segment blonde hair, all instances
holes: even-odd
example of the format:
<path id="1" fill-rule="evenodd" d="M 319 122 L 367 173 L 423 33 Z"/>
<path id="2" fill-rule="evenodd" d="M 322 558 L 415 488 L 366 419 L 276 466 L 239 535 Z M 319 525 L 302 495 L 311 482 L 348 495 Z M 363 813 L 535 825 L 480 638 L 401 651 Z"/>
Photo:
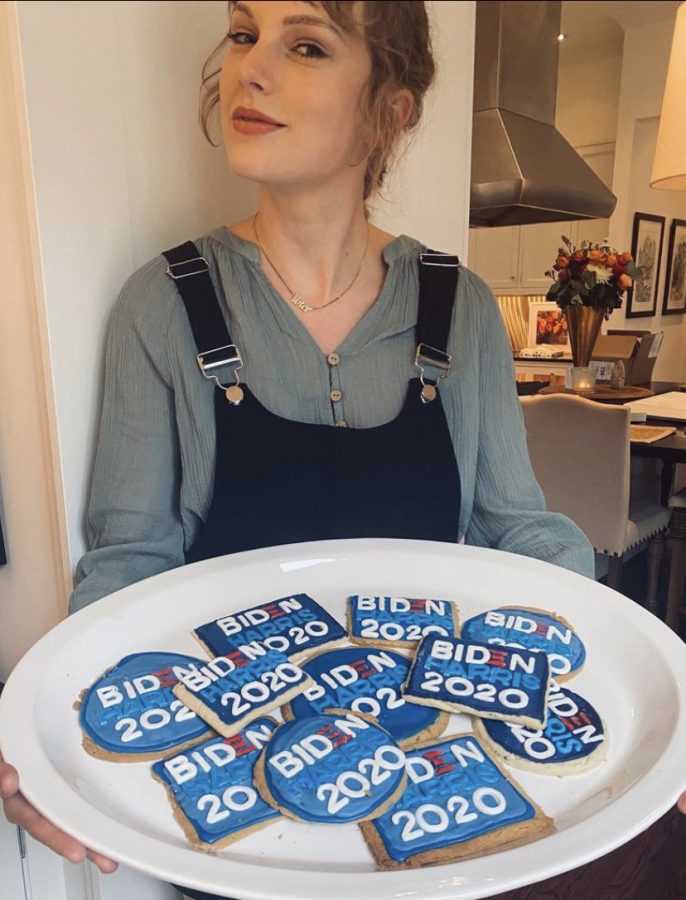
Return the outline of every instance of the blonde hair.
<path id="1" fill-rule="evenodd" d="M 411 131 L 421 119 L 424 97 L 434 78 L 435 70 L 428 19 L 424 2 L 416 0 L 363 0 L 361 29 L 371 57 L 371 74 L 361 105 L 362 118 L 371 130 L 373 149 L 367 162 L 364 184 L 364 200 L 379 189 L 396 152 L 402 135 Z M 206 138 L 215 147 L 209 128 L 210 116 L 219 102 L 219 75 L 228 40 L 225 36 L 203 64 L 199 110 L 201 127 Z M 347 33 L 358 33 L 360 25 L 354 11 L 356 0 L 309 0 L 313 5 L 320 6 L 337 26 Z M 406 124 L 399 123 L 390 102 L 391 93 L 399 90 L 407 90 L 412 98 L 412 111 Z M 235 4 L 235 0 L 229 0 L 229 13 Z M 216 59 L 221 53 L 221 60 L 218 66 Z"/>

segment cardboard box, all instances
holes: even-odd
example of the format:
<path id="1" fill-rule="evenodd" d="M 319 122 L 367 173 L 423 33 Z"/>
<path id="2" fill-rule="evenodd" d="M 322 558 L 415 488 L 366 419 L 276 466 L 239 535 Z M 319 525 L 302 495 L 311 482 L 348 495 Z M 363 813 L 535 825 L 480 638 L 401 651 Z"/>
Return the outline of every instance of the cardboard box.
<path id="1" fill-rule="evenodd" d="M 611 362 L 623 361 L 627 385 L 649 384 L 652 379 L 652 373 L 663 338 L 664 332 L 653 333 L 646 331 L 609 331 L 604 335 L 600 335 L 596 342 L 591 359 L 595 361 Z"/>

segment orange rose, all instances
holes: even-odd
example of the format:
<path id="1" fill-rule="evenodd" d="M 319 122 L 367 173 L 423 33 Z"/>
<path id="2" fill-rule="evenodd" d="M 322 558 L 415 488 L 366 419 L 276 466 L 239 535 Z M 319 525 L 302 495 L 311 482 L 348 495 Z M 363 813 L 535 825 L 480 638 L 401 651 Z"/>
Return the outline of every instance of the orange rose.
<path id="1" fill-rule="evenodd" d="M 632 279 L 628 274 L 623 274 L 619 276 L 617 283 L 619 290 L 625 290 L 633 285 Z"/>
<path id="2" fill-rule="evenodd" d="M 632 254 L 629 252 L 623 252 L 620 257 L 621 262 L 625 265 L 633 259 Z"/>
<path id="3" fill-rule="evenodd" d="M 558 255 L 554 267 L 558 271 L 569 266 L 570 259 L 569 256 L 563 255 Z"/>
<path id="4" fill-rule="evenodd" d="M 590 260 L 594 262 L 598 262 L 602 260 L 605 254 L 599 249 L 594 249 L 589 251 L 588 256 Z"/>
<path id="5" fill-rule="evenodd" d="M 584 250 L 579 249 L 574 252 L 573 257 L 576 260 L 584 260 L 586 255 Z"/>
<path id="6" fill-rule="evenodd" d="M 606 264 L 608 267 L 613 268 L 617 263 L 617 254 L 612 254 L 612 253 L 607 255 Z"/>

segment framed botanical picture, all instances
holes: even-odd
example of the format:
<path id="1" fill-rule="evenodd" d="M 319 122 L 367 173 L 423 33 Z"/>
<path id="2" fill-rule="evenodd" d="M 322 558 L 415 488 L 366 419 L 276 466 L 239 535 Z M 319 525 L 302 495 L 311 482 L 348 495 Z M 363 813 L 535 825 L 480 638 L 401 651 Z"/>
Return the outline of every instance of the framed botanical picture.
<path id="1" fill-rule="evenodd" d="M 529 323 L 528 346 L 533 347 L 544 345 L 550 346 L 553 350 L 570 351 L 567 321 L 562 311 L 555 302 L 545 301 L 531 301 L 529 307 Z"/>
<path id="2" fill-rule="evenodd" d="M 672 219 L 670 230 L 667 260 L 667 267 L 663 305 L 663 315 L 672 314 L 683 314 L 686 310 L 686 220 Z"/>
<path id="3" fill-rule="evenodd" d="M 637 266 L 643 273 L 635 281 L 628 293 L 626 312 L 626 318 L 650 317 L 655 315 L 657 307 L 657 296 L 665 219 L 664 217 L 637 212 L 634 217 L 631 252 Z"/>

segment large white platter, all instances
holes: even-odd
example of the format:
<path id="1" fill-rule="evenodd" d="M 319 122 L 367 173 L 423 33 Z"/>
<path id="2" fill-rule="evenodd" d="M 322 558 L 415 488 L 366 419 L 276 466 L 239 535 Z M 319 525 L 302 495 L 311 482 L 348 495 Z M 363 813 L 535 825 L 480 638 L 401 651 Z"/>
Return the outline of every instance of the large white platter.
<path id="1" fill-rule="evenodd" d="M 495 551 L 419 541 L 353 540 L 290 545 L 215 559 L 166 573 L 109 596 L 57 626 L 28 653 L 12 673 L 0 703 L 0 745 L 8 761 L 18 766 L 24 793 L 51 820 L 98 851 L 162 879 L 236 898 L 278 900 L 396 898 L 473 898 L 489 896 L 566 871 L 610 851 L 646 828 L 672 805 L 686 784 L 686 648 L 662 623 L 624 597 L 592 581 L 544 563 Z M 149 763 L 121 764 L 93 759 L 83 751 L 74 703 L 80 691 L 123 656 L 136 651 L 167 650 L 200 655 L 190 629 L 214 617 L 298 591 L 312 595 L 343 622 L 344 599 L 350 592 L 450 598 L 458 604 L 462 619 L 498 605 L 528 605 L 561 613 L 575 625 L 587 646 L 588 664 L 569 686 L 592 701 L 606 721 L 610 735 L 607 761 L 589 774 L 562 779 L 519 772 L 513 774 L 556 823 L 558 832 L 535 843 L 462 863 L 396 872 L 378 872 L 356 826 L 310 826 L 282 820 L 215 855 L 190 850 L 171 812 L 163 788 L 149 776 Z M 448 733 L 469 729 L 469 719 L 454 716 Z"/>

